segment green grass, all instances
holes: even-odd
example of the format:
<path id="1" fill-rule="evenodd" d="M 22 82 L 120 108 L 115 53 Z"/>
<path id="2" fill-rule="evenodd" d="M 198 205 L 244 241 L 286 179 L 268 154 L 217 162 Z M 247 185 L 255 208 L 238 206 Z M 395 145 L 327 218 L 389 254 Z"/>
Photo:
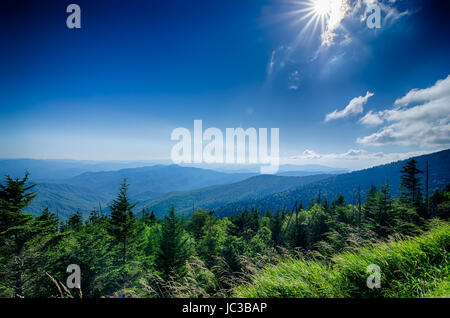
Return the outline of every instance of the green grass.
<path id="1" fill-rule="evenodd" d="M 448 252 L 450 241 L 450 227 L 448 223 L 439 222 L 435 224 L 429 232 L 413 238 L 385 243 L 363 248 L 357 252 L 347 252 L 336 255 L 328 263 L 318 260 L 306 260 L 286 259 L 275 265 L 266 266 L 259 274 L 252 276 L 249 282 L 234 289 L 233 297 L 267 298 L 284 297 L 302 298 L 307 297 L 441 297 L 449 297 L 449 272 L 450 266 Z M 369 264 L 377 264 L 381 270 L 381 288 L 371 289 L 367 287 L 367 279 L 370 274 L 365 272 Z"/>
<path id="2" fill-rule="evenodd" d="M 425 295 L 425 297 L 430 298 L 450 298 L 450 277 L 446 277 L 446 278 L 436 285 L 436 287 Z"/>

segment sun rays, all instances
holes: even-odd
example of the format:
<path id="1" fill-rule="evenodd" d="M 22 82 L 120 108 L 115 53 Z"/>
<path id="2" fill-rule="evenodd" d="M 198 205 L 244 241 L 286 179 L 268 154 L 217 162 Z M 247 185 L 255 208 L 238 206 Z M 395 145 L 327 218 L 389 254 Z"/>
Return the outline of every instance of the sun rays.
<path id="1" fill-rule="evenodd" d="M 295 4 L 299 8 L 290 13 L 296 16 L 294 23 L 297 24 L 304 24 L 299 35 L 304 35 L 307 31 L 311 31 L 311 36 L 315 35 L 318 30 L 318 28 L 323 39 L 327 38 L 328 34 L 333 32 L 340 24 L 345 15 L 344 0 L 306 0 L 304 1 L 296 1 Z"/>

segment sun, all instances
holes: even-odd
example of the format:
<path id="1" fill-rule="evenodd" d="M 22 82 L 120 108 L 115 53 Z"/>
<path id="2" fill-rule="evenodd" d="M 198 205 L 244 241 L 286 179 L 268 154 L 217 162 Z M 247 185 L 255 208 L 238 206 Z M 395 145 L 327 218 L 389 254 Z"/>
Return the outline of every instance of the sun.
<path id="1" fill-rule="evenodd" d="M 312 8 L 315 14 L 319 16 L 323 16 L 328 15 L 331 13 L 333 7 L 332 4 L 332 0 L 313 0 L 312 3 Z"/>
<path id="2" fill-rule="evenodd" d="M 295 24 L 300 23 L 304 23 L 303 27 L 298 37 L 299 38 L 309 29 L 313 29 L 311 34 L 315 34 L 316 30 L 319 29 L 322 36 L 327 33 L 332 33 L 334 29 L 338 27 L 345 15 L 346 7 L 346 0 L 297 0 L 293 2 L 299 7 L 291 12 L 291 15 L 296 16 Z"/>

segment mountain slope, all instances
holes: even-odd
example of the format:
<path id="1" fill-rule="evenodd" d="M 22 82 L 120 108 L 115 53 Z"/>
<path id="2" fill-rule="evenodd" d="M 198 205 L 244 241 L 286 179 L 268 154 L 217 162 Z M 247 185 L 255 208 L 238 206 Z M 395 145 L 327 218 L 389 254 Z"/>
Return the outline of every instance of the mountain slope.
<path id="1" fill-rule="evenodd" d="M 266 195 L 289 189 L 297 186 L 306 184 L 328 178 L 331 175 L 316 175 L 300 177 L 286 177 L 270 175 L 260 175 L 235 183 L 224 185 L 219 185 L 186 192 L 176 192 L 154 200 L 148 200 L 140 203 L 137 208 L 147 208 L 160 215 L 166 213 L 172 204 L 173 204 L 177 213 L 189 214 L 192 210 L 194 204 L 194 208 L 213 209 L 232 202 L 243 200 L 260 198 Z"/>
<path id="2" fill-rule="evenodd" d="M 130 184 L 129 193 L 133 201 L 150 201 L 167 193 L 177 191 L 185 191 L 214 185 L 231 183 L 243 180 L 254 175 L 241 173 L 225 173 L 196 168 L 182 167 L 175 165 L 166 166 L 160 165 L 155 166 L 127 169 L 115 171 L 87 172 L 71 178 L 59 180 L 49 180 L 45 182 L 38 182 L 36 188 L 38 195 L 31 203 L 25 212 L 36 214 L 40 214 L 47 205 L 53 213 L 59 213 L 63 219 L 78 211 L 86 215 L 94 208 L 98 208 L 100 204 L 107 213 L 107 206 L 116 196 L 123 178 L 127 178 L 127 183 Z"/>
<path id="3" fill-rule="evenodd" d="M 25 212 L 37 215 L 41 213 L 47 206 L 50 211 L 58 215 L 61 219 L 65 219 L 77 211 L 79 211 L 86 215 L 94 208 L 98 209 L 100 204 L 104 207 L 111 198 L 85 188 L 65 184 L 49 183 L 42 183 L 35 186 L 34 191 L 36 191 L 37 195 L 25 210 Z"/>
<path id="4" fill-rule="evenodd" d="M 133 196 L 143 192 L 166 193 L 176 191 L 185 191 L 213 185 L 224 184 L 241 181 L 256 174 L 250 173 L 224 173 L 210 170 L 172 165 L 166 166 L 161 165 L 129 169 L 124 169 L 116 171 L 87 172 L 75 177 L 62 181 L 66 184 L 83 187 L 109 194 L 115 195 L 125 177 L 129 186 L 129 194 Z"/>
<path id="5" fill-rule="evenodd" d="M 343 194 L 346 200 L 351 203 L 353 200 L 355 192 L 359 184 L 361 185 L 362 197 L 365 198 L 367 192 L 372 185 L 384 184 L 388 180 L 392 188 L 392 194 L 396 195 L 399 194 L 400 180 L 400 172 L 406 161 L 406 160 L 396 162 L 363 170 L 335 176 L 313 183 L 302 186 L 282 192 L 270 195 L 260 199 L 247 200 L 229 204 L 216 209 L 216 214 L 220 216 L 228 216 L 236 213 L 240 213 L 247 207 L 254 207 L 259 209 L 260 211 L 281 209 L 284 208 L 291 209 L 294 205 L 296 201 L 302 201 L 306 206 L 312 198 L 316 198 L 320 192 L 322 197 L 332 201 L 339 193 Z M 446 184 L 450 183 L 450 150 L 446 150 L 437 153 L 416 157 L 419 169 L 425 170 L 427 159 L 429 163 L 429 179 L 430 193 L 436 189 L 440 189 L 444 188 Z"/>

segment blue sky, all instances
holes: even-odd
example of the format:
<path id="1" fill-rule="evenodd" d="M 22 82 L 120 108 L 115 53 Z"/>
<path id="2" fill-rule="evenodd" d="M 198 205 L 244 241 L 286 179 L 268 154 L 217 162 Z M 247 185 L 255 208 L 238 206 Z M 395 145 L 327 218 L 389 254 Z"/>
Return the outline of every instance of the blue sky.
<path id="1" fill-rule="evenodd" d="M 314 1 L 247 0 L 137 1 L 96 0 L 92 1 L 20 1 L 3 1 L 0 5 L 0 66 L 0 158 L 61 158 L 103 160 L 141 160 L 168 159 L 173 145 L 169 135 L 176 127 L 186 127 L 192 131 L 194 119 L 203 119 L 203 127 L 279 128 L 282 163 L 310 164 L 315 163 L 355 169 L 446 148 L 450 145 L 450 44 L 448 40 L 450 7 L 447 1 L 413 0 L 343 0 L 339 10 L 323 17 L 324 25 L 313 30 L 314 21 L 306 27 L 313 14 L 305 18 L 315 7 Z M 376 1 L 381 8 L 381 29 L 368 29 L 364 14 L 365 8 Z M 72 2 L 81 6 L 81 29 L 68 29 L 66 8 Z"/>

